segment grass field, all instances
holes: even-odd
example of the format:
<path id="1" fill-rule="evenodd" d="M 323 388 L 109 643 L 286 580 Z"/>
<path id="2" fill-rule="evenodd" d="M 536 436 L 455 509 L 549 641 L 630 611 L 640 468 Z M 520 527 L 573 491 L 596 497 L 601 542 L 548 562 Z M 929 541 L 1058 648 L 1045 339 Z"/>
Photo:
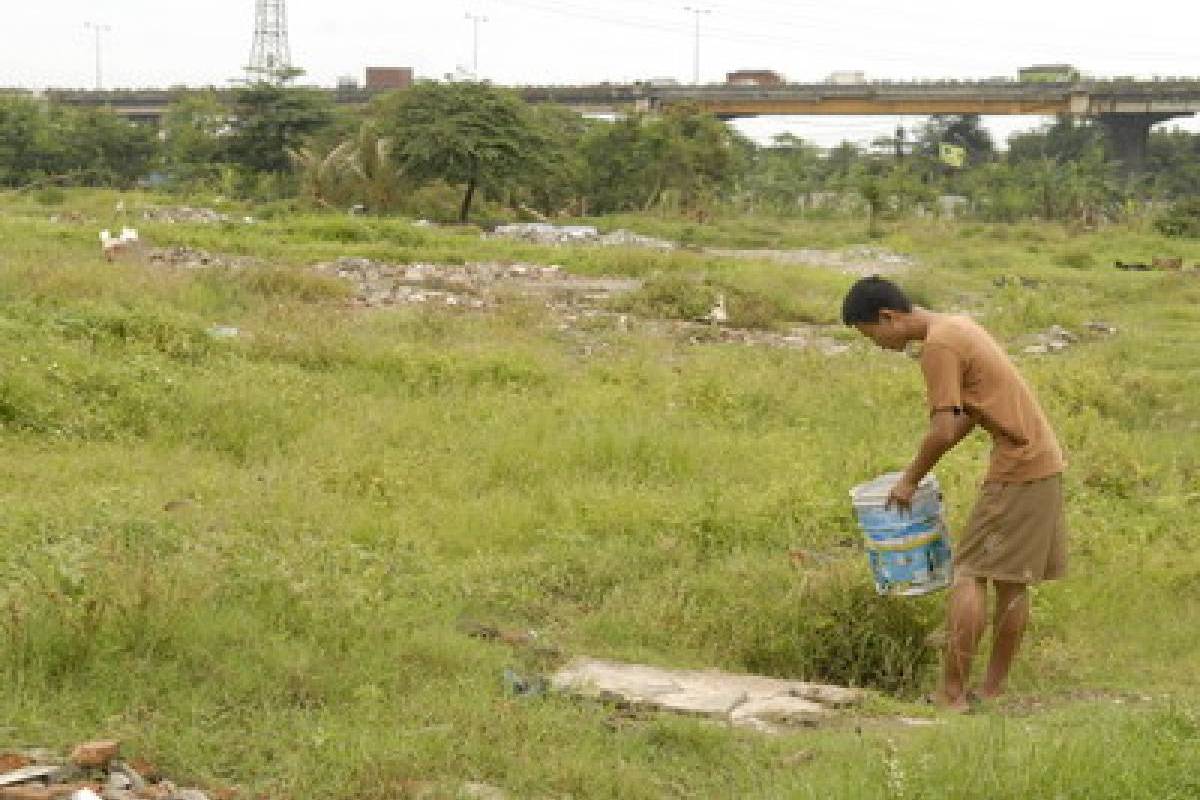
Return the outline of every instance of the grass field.
<path id="1" fill-rule="evenodd" d="M 146 241 L 261 258 L 253 269 L 177 270 L 101 259 L 96 230 L 123 222 L 113 193 L 76 193 L 50 208 L 23 194 L 0 199 L 0 749 L 111 736 L 179 781 L 274 798 L 454 797 L 465 780 L 489 783 L 517 798 L 1194 798 L 1200 796 L 1200 541 L 1200 274 L 1118 272 L 1111 263 L 1176 255 L 1200 263 L 1200 242 L 1165 239 L 1135 225 L 1082 234 L 1051 225 L 896 222 L 873 245 L 918 259 L 900 282 L 933 309 L 970 311 L 1010 346 L 1068 448 L 1072 576 L 1034 591 L 1034 617 L 1007 706 L 917 729 L 895 719 L 931 714 L 915 700 L 934 685 L 937 655 L 924 640 L 940 623 L 941 597 L 901 601 L 875 598 L 846 495 L 850 485 L 908 462 L 924 424 L 920 374 L 912 361 L 841 333 L 853 347 L 843 355 L 706 342 L 607 326 L 564 332 L 538 304 L 515 302 L 482 315 L 452 309 L 348 310 L 342 285 L 305 267 L 346 254 L 402 262 L 530 261 L 585 274 L 635 275 L 680 292 L 729 290 L 762 327 L 833 323 L 851 277 L 833 271 L 681 252 L 543 247 L 480 239 L 475 229 L 421 228 L 403 220 L 282 215 L 253 225 L 136 223 Z M 855 683 L 878 691 L 868 708 L 821 729 L 774 737 L 673 717 L 614 718 L 612 709 L 559 697 L 520 699 L 505 694 L 503 670 L 548 671 L 554 657 L 466 636 L 470 622 L 529 629 L 563 653 Z M 624 218 L 597 222 L 714 247 L 837 248 L 864 243 L 865 223 L 725 220 L 706 228 L 658 219 Z M 963 523 L 988 445 L 978 433 L 938 465 L 953 527 Z M 1057 356 L 1024 355 L 1019 338 L 1056 323 L 1080 333 L 1081 341 Z M 123 195 L 127 215 L 166 198 Z M 798 547 L 821 557 L 799 570 L 788 553 Z M 1114 337 L 1087 331 L 1089 320 L 1117 326 Z M 210 336 L 213 326 L 237 326 L 236 339 Z M 647 294 L 636 309 L 672 308 Z M 86 223 L 48 222 L 76 210 Z"/>

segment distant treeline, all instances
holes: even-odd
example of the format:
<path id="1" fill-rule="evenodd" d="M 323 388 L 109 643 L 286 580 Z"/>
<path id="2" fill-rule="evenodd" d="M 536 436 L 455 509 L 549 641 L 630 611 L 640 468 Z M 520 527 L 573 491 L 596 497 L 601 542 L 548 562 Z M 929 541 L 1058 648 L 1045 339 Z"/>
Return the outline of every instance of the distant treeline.
<path id="1" fill-rule="evenodd" d="M 125 187 L 148 184 L 185 193 L 208 191 L 263 201 L 282 200 L 319 207 L 379 214 L 400 213 L 466 220 L 481 202 L 491 215 L 547 216 L 657 211 L 699 216 L 727 210 L 788 215 L 868 214 L 872 220 L 890 215 L 951 213 L 998 221 L 1034 218 L 1061 220 L 1113 219 L 1144 201 L 1171 201 L 1200 195 L 1200 136 L 1178 130 L 1151 133 L 1147 162 L 1136 173 L 1118 162 L 1100 126 L 1063 118 L 1037 131 L 1015 135 L 1001 153 L 975 116 L 934 116 L 920 127 L 864 148 L 847 142 L 826 152 L 792 135 L 777 136 L 769 146 L 757 145 L 712 116 L 683 105 L 656 115 L 632 115 L 611 122 L 586 119 L 562 107 L 526 104 L 513 92 L 479 83 L 424 83 L 378 98 L 364 109 L 345 111 L 319 90 L 261 84 L 237 89 L 231 106 L 211 94 L 194 94 L 170 106 L 161 127 L 128 122 L 107 111 L 56 107 L 25 96 L 0 97 L 0 187 L 19 188 L 76 185 Z M 944 143 L 963 149 L 962 166 L 950 166 L 939 154 Z"/>

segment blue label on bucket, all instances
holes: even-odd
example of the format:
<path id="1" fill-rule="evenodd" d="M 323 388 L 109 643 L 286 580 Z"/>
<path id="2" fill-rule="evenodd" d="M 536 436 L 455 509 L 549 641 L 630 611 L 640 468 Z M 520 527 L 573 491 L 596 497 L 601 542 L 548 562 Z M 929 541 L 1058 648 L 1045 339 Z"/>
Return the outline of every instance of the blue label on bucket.
<path id="1" fill-rule="evenodd" d="M 917 595 L 943 588 L 950 582 L 951 550 L 941 515 L 941 499 L 936 479 L 932 475 L 923 480 L 913 498 L 911 508 L 904 511 L 886 506 L 887 495 L 900 477 L 900 473 L 890 473 L 856 487 L 851 491 L 856 516 L 864 534 L 870 565 L 879 594 Z"/>

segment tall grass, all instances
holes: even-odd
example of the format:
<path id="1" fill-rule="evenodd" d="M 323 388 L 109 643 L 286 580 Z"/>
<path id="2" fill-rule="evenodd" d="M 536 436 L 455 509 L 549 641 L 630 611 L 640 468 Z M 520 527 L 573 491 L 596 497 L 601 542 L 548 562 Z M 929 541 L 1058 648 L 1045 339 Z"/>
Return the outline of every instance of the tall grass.
<path id="1" fill-rule="evenodd" d="M 711 344 L 598 328 L 582 347 L 535 306 L 475 316 L 435 311 L 347 312 L 339 287 L 306 274 L 301 265 L 346 254 L 398 260 L 527 259 L 594 273 L 648 276 L 652 290 L 634 299 L 642 313 L 669 313 L 653 292 L 671 303 L 693 291 L 763 298 L 763 327 L 832 321 L 849 275 L 685 254 L 546 248 L 480 240 L 475 231 L 415 228 L 404 220 L 279 219 L 248 226 L 144 226 L 148 240 L 259 256 L 261 268 L 185 272 L 102 262 L 90 228 L 51 224 L 23 199 L 0 205 L 0 504 L 0 747 L 30 742 L 61 747 L 84 737 L 116 736 L 178 778 L 278 797 L 383 798 L 454 793 L 464 779 L 496 783 L 516 797 L 1193 797 L 1199 656 L 1192 621 L 1200 607 L 1200 555 L 1186 524 L 1200 506 L 1196 414 L 1198 278 L 1112 271 L 1110 254 L 1155 252 L 1165 241 L 1135 230 L 1076 235 L 1057 228 L 910 224 L 888 232 L 883 242 L 923 262 L 906 280 L 934 307 L 970 309 L 1010 344 L 1070 451 L 1072 578 L 1034 591 L 1035 620 L 1012 687 L 1020 702 L 1008 714 L 952 719 L 933 729 L 905 729 L 890 718 L 926 713 L 909 702 L 933 684 L 940 597 L 905 602 L 874 597 L 845 492 L 857 480 L 904 465 L 924 424 L 919 373 L 911 361 L 855 343 L 846 355 Z M 837 681 L 879 690 L 871 710 L 822 730 L 770 739 L 688 719 L 636 718 L 559 697 L 523 701 L 504 695 L 502 669 L 552 669 L 553 651 Z M 844 223 L 728 223 L 704 230 L 714 245 L 830 246 L 851 240 Z M 939 466 L 952 526 L 963 524 L 988 446 L 976 436 Z M 1054 323 L 1077 327 L 1095 318 L 1118 326 L 1117 336 L 1091 335 L 1055 358 L 1022 355 L 1017 338 Z M 534 629 L 546 650 L 519 651 L 464 636 L 464 620 Z M 62 205 L 106 213 L 113 199 L 70 193 Z M 210 336 L 213 324 L 237 326 L 234 340 Z M 1071 252 L 1096 252 L 1094 263 L 1062 263 Z M 1032 277 L 1037 286 L 995 281 L 1001 275 Z"/>

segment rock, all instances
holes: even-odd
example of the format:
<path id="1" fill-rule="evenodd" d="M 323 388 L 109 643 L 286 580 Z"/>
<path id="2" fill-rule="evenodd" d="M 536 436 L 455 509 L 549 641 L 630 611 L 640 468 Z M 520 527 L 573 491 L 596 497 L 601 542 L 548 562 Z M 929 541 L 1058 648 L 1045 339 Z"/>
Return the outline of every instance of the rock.
<path id="1" fill-rule="evenodd" d="M 12 786 L 33 781 L 52 781 L 65 772 L 63 766 L 53 765 L 26 765 L 0 774 L 0 787 Z"/>
<path id="2" fill-rule="evenodd" d="M 100 740 L 80 744 L 71 752 L 70 761 L 78 766 L 88 768 L 100 768 L 105 767 L 118 756 L 120 748 L 119 742 L 111 740 Z"/>
<path id="3" fill-rule="evenodd" d="M 185 789 L 181 790 L 177 790 L 169 796 L 169 800 L 210 800 L 208 796 L 205 792 L 195 789 Z"/>
<path id="4" fill-rule="evenodd" d="M 507 795 L 503 790 L 485 783 L 475 782 L 468 782 L 463 784 L 459 791 L 459 797 L 474 800 L 506 800 Z"/>
<path id="5" fill-rule="evenodd" d="M 616 702 L 638 707 L 724 719 L 731 723 L 771 732 L 787 727 L 812 725 L 830 716 L 834 709 L 861 704 L 866 694 L 854 689 L 752 675 L 731 674 L 718 671 L 670 670 L 648 666 L 581 658 L 570 663 L 551 678 L 554 689 L 585 697 Z"/>
<path id="6" fill-rule="evenodd" d="M 139 800 L 139 796 L 132 791 L 124 789 L 106 788 L 100 794 L 102 800 Z"/>
<path id="7" fill-rule="evenodd" d="M 128 790 L 132 789 L 132 781 L 124 774 L 118 771 L 114 771 L 109 773 L 105 788 L 116 790 Z"/>
<path id="8" fill-rule="evenodd" d="M 89 788 L 81 788 L 70 795 L 70 800 L 102 800 L 102 798 L 95 792 Z"/>
<path id="9" fill-rule="evenodd" d="M 1057 324 L 1051 326 L 1047 333 L 1052 339 L 1068 342 L 1075 342 L 1079 339 L 1077 336 L 1062 326 Z"/>
<path id="10" fill-rule="evenodd" d="M 179 206 L 181 207 L 148 209 L 143 212 L 143 218 L 148 221 L 164 222 L 172 224 L 179 223 L 200 223 L 204 224 L 222 222 L 227 222 L 231 219 L 227 215 L 208 208 L 195 208 L 187 206 Z"/>
<path id="11" fill-rule="evenodd" d="M 110 769 L 108 785 L 112 788 L 130 790 L 135 792 L 145 789 L 147 783 L 140 773 L 132 767 L 124 762 L 118 761 L 113 764 Z"/>
<path id="12" fill-rule="evenodd" d="M 822 704 L 798 697 L 787 695 L 745 701 L 731 712 L 731 720 L 734 724 L 770 732 L 786 727 L 815 726 L 828 717 L 829 709 Z"/>
<path id="13" fill-rule="evenodd" d="M 18 785 L 10 786 L 0 787 L 0 800 L 52 800 L 52 796 L 48 788 L 40 785 Z"/>
<path id="14" fill-rule="evenodd" d="M 17 753 L 5 753 L 0 755 L 0 774 L 31 765 L 34 761 L 27 756 Z"/>

